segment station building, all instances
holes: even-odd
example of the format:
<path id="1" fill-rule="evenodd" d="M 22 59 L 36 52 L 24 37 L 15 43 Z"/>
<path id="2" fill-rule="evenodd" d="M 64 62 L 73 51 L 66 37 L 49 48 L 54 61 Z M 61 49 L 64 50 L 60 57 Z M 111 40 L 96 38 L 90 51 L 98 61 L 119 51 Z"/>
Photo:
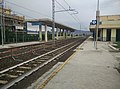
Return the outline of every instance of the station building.
<path id="1" fill-rule="evenodd" d="M 0 19 L 3 19 L 3 24 L 2 22 L 4 30 L 4 35 L 3 33 L 4 37 L 4 43 L 13 43 L 17 41 L 16 38 L 16 33 L 17 35 L 18 36 L 22 35 L 24 31 L 23 32 L 24 24 L 24 18 L 25 20 L 24 16 L 19 16 L 15 14 L 12 13 L 11 9 L 2 8 L 4 9 L 0 8 Z M 0 42 L 2 38 L 1 37 L 1 28 L 0 29 Z M 3 13 L 3 17 L 2 15 L 3 18 L 1 18 L 1 13 Z M 1 26 L 1 24 L 0 22 L 0 28 Z"/>
<path id="2" fill-rule="evenodd" d="M 2 32 L 4 36 L 3 39 L 4 37 L 4 43 L 14 43 L 23 42 L 38 41 L 38 40 L 41 41 L 45 40 L 47 42 L 49 40 L 51 40 L 53 35 L 52 28 L 53 23 L 51 19 L 46 18 L 36 19 L 25 19 L 25 17 L 23 16 L 18 16 L 18 15 L 13 13 L 11 9 L 7 9 L 5 8 L 1 9 L 0 7 L 0 20 L 1 18 L 1 12 L 3 12 L 3 25 L 2 23 L 4 30 L 5 31 L 1 31 L 1 22 L 0 25 L 0 44 L 2 44 Z M 62 39 L 72 37 L 73 32 L 77 29 L 75 29 L 73 28 L 62 24 L 60 23 L 55 22 L 55 32 L 54 32 L 56 37 L 54 38 L 56 39 L 60 39 L 58 38 Z M 37 29 L 36 27 L 37 25 Z M 50 30 L 52 31 L 49 31 Z"/>
<path id="3" fill-rule="evenodd" d="M 98 32 L 98 39 L 102 41 L 110 41 L 115 42 L 116 41 L 120 41 L 120 15 L 107 15 L 105 16 L 100 16 L 100 20 Z M 90 24 L 89 28 L 92 33 L 93 31 L 93 37 L 95 37 L 96 31 L 96 24 Z"/>

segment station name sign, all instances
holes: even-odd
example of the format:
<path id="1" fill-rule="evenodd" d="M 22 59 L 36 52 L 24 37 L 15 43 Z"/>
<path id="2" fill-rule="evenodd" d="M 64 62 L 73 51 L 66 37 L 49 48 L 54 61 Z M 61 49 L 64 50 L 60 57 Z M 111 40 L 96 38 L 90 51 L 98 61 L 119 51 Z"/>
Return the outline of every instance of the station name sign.
<path id="1" fill-rule="evenodd" d="M 97 20 L 92 20 L 92 22 L 90 22 L 90 25 L 96 25 L 97 24 Z M 103 23 L 100 21 L 99 24 L 100 25 Z"/>

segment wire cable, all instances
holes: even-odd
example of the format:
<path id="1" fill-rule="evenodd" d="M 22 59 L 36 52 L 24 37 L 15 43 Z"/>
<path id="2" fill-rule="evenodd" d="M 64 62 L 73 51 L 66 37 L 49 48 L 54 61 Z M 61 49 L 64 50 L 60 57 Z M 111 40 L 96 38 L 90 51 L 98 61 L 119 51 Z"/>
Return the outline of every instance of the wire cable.
<path id="1" fill-rule="evenodd" d="M 66 0 L 62 0 L 69 6 L 70 9 L 71 7 Z"/>
<path id="2" fill-rule="evenodd" d="M 4 1 L 8 3 L 16 6 L 22 8 L 26 10 L 31 11 L 42 16 L 45 16 L 51 18 L 51 17 L 46 15 L 34 10 L 27 8 L 17 4 L 7 1 Z M 74 20 L 80 24 L 80 20 L 77 16 L 76 19 L 68 10 L 67 12 Z M 63 8 L 65 10 L 67 9 L 62 5 L 56 0 L 55 0 L 57 4 Z M 21 15 L 24 15 L 31 18 L 35 19 L 35 18 L 21 13 L 16 11 L 14 11 Z M 63 1 L 69 6 L 69 10 L 71 7 L 67 2 L 66 0 Z"/>
<path id="3" fill-rule="evenodd" d="M 75 21 L 79 23 L 79 21 L 72 15 L 71 15 L 71 14 L 68 10 L 67 12 L 70 16 L 73 16 L 72 17 Z M 65 10 L 67 9 L 62 5 L 56 0 L 55 0 L 57 4 L 58 4 Z"/>
<path id="4" fill-rule="evenodd" d="M 4 1 L 8 3 L 16 6 L 22 8 L 26 10 L 31 11 L 42 16 L 50 17 L 51 19 L 51 17 L 46 15 L 34 10 L 24 7 L 20 5 L 18 5 L 14 3 L 8 1 Z"/>
<path id="5" fill-rule="evenodd" d="M 76 15 L 78 14 L 70 14 L 75 16 L 78 23 L 81 24 L 81 22 L 78 16 Z M 71 9 L 71 7 L 66 0 L 62 0 L 68 5 Z M 83 27 L 86 28 L 87 28 L 87 27 L 82 24 Z M 77 12 L 77 11 L 76 10 L 76 12 Z"/>

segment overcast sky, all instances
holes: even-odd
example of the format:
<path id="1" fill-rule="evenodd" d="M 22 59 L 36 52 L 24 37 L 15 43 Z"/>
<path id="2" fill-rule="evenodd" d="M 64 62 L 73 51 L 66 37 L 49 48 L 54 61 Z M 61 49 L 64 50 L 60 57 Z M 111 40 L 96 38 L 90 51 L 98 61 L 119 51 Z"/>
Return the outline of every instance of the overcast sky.
<path id="1" fill-rule="evenodd" d="M 77 29 L 80 29 L 80 24 L 77 22 L 80 21 L 82 29 L 86 28 L 88 29 L 90 21 L 94 19 L 95 19 L 97 4 L 97 0 L 65 0 L 58 0 L 55 3 L 55 8 L 57 12 L 57 10 L 61 10 L 63 9 L 57 2 L 58 2 L 64 7 L 67 9 L 69 8 L 67 4 L 64 2 L 66 1 L 71 7 L 72 8 L 79 12 L 79 14 L 74 15 L 73 14 L 74 18 L 69 14 L 67 12 L 57 13 L 55 15 L 55 21 L 59 22 L 60 23 L 65 24 L 65 25 L 73 27 Z M 6 4 L 6 7 L 11 9 L 15 12 L 14 13 L 23 15 L 27 18 L 50 18 L 51 20 L 52 16 L 52 0 L 5 0 Z M 100 15 L 120 15 L 120 0 L 100 0 Z M 38 13 L 33 12 L 35 11 L 26 10 L 20 7 L 21 6 L 33 10 L 37 11 Z M 70 12 L 71 14 L 74 12 Z M 17 6 L 18 4 L 19 6 Z"/>

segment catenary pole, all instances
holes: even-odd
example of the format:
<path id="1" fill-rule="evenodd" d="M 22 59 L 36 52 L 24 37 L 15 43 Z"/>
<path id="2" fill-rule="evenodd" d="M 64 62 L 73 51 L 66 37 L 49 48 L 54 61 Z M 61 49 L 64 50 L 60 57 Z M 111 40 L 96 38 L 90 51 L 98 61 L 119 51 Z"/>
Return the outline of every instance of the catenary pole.
<path id="1" fill-rule="evenodd" d="M 53 23 L 52 30 L 52 39 L 54 42 L 55 44 L 55 30 L 54 32 L 55 28 L 55 0 L 52 0 L 52 23 L 53 21 L 52 25 Z"/>
<path id="2" fill-rule="evenodd" d="M 75 9 L 72 9 L 70 8 L 66 10 L 55 11 L 55 0 L 52 0 L 52 20 L 53 24 L 52 29 L 52 39 L 54 42 L 55 45 L 55 13 L 60 12 L 71 11 L 75 11 Z"/>

